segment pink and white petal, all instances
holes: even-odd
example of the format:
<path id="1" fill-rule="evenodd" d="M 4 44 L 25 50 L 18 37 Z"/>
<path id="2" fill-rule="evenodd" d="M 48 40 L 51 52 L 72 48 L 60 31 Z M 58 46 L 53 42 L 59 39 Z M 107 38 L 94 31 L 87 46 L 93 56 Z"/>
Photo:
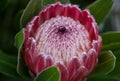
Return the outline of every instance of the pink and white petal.
<path id="1" fill-rule="evenodd" d="M 32 59 L 33 61 L 34 57 L 35 49 L 36 43 L 34 38 L 32 37 L 28 38 L 28 41 L 26 42 L 24 50 L 26 56 L 28 53 L 28 56 L 29 54 Z"/>
<path id="2" fill-rule="evenodd" d="M 82 60 L 84 64 L 87 62 L 88 55 L 86 54 L 88 53 L 83 53 L 82 56 Z"/>
<path id="3" fill-rule="evenodd" d="M 101 36 L 98 36 L 98 49 L 97 47 L 98 50 L 97 51 L 99 56 L 102 46 L 102 40 Z"/>
<path id="4" fill-rule="evenodd" d="M 92 44 L 93 48 L 94 49 L 95 49 L 97 53 L 96 52 L 97 57 L 100 53 L 100 52 L 102 45 L 102 39 L 99 35 L 98 38 L 99 39 L 95 41 L 94 39 Z"/>

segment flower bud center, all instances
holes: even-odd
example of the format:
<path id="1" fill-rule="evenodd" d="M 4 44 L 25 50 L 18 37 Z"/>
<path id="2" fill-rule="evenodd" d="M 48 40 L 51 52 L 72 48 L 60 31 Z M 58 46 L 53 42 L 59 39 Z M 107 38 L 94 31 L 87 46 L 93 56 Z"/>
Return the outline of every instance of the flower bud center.
<path id="1" fill-rule="evenodd" d="M 64 26 L 60 26 L 58 29 L 58 33 L 63 34 L 67 32 L 66 28 Z"/>
<path id="2" fill-rule="evenodd" d="M 41 25 L 40 26 L 37 30 L 36 34 L 35 35 L 35 39 L 37 43 L 36 50 L 37 48 L 37 53 L 38 55 L 42 53 L 47 54 L 53 57 L 54 61 L 57 62 L 59 61 L 65 63 L 63 64 L 67 64 L 71 58 L 75 56 L 76 57 L 82 58 L 81 57 L 83 52 L 88 52 L 88 51 L 91 47 L 91 43 L 89 34 L 85 27 L 78 21 L 73 20 L 72 18 L 61 16 L 57 16 L 57 17 L 49 19 L 50 20 L 47 20 Z"/>

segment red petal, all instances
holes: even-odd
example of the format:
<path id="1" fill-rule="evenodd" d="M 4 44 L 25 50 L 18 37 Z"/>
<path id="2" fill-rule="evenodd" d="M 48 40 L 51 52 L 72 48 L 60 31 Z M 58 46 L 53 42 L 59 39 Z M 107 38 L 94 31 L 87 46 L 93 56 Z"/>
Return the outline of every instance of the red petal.
<path id="1" fill-rule="evenodd" d="M 83 53 L 82 56 L 83 63 L 86 63 L 88 57 L 86 53 Z"/>
<path id="2" fill-rule="evenodd" d="M 36 74 L 37 74 L 42 71 L 45 67 L 45 56 L 42 54 L 40 54 L 40 55 L 36 57 L 35 62 L 33 66 L 34 66 L 34 70 Z"/>
<path id="3" fill-rule="evenodd" d="M 81 19 L 80 20 L 81 23 L 85 26 L 89 33 L 91 38 L 91 40 L 95 40 L 98 39 L 98 30 L 97 25 L 94 19 L 90 14 L 88 10 L 84 10 L 82 13 L 83 15 Z"/>
<path id="4" fill-rule="evenodd" d="M 98 54 L 100 53 L 102 46 L 102 39 L 99 35 L 98 37 L 98 45 L 97 50 Z M 99 55 L 97 55 L 97 56 L 98 56 Z"/>
<path id="5" fill-rule="evenodd" d="M 26 43 L 25 45 L 25 49 L 24 49 L 24 57 L 27 64 L 29 64 L 29 65 L 33 63 L 30 63 L 33 62 L 34 59 L 35 48 L 36 44 L 34 38 L 30 37 Z M 30 61 L 32 61 L 30 62 Z M 29 60 L 30 59 L 30 60 Z"/>
<path id="6" fill-rule="evenodd" d="M 72 81 L 70 80 L 74 77 L 73 76 L 77 71 L 80 66 L 80 63 L 78 59 L 76 58 L 72 58 L 70 62 L 70 64 L 69 62 L 67 69 L 68 67 L 69 74 L 68 81 Z"/>
<path id="7" fill-rule="evenodd" d="M 56 17 L 58 15 L 62 15 L 62 13 L 64 9 L 65 8 L 61 5 L 63 4 L 57 3 L 54 5 L 54 4 L 49 6 L 44 9 L 42 9 L 44 10 L 39 13 L 40 19 L 40 24 L 44 23 L 45 21 L 53 17 Z"/>
<path id="8" fill-rule="evenodd" d="M 24 58 L 25 60 L 26 65 L 27 65 L 32 72 L 34 72 L 33 65 L 33 59 L 31 55 L 29 54 L 25 54 Z"/>
<path id="9" fill-rule="evenodd" d="M 34 59 L 35 47 L 36 44 L 34 38 L 30 37 L 26 43 L 26 47 L 24 51 L 24 56 L 25 62 L 29 68 L 33 71 L 33 63 Z"/>
<path id="10" fill-rule="evenodd" d="M 30 35 L 31 29 L 30 25 L 27 25 L 26 29 L 24 31 L 25 36 L 24 43 L 26 43 L 27 42 Z"/>
<path id="11" fill-rule="evenodd" d="M 60 77 L 61 80 L 59 81 L 68 81 L 68 72 L 66 68 L 63 64 L 59 63 L 57 63 L 58 68 L 59 67 L 61 75 L 61 79 Z"/>
<path id="12" fill-rule="evenodd" d="M 25 30 L 25 41 L 27 41 L 28 37 L 33 36 L 35 34 L 37 27 L 38 29 L 39 23 L 39 16 L 35 16 L 27 25 L 26 29 Z"/>
<path id="13" fill-rule="evenodd" d="M 96 52 L 97 57 L 101 49 L 102 43 L 102 39 L 99 35 L 98 37 L 98 40 L 94 41 L 93 40 L 92 46 L 93 44 L 93 49 L 95 49 L 97 53 Z"/>
<path id="14" fill-rule="evenodd" d="M 92 22 L 92 17 L 88 17 L 90 18 L 87 18 L 87 22 L 86 22 L 85 26 L 87 29 L 89 33 L 92 40 L 94 40 L 98 39 L 98 31 L 97 26 L 95 22 Z"/>
<path id="15" fill-rule="evenodd" d="M 75 5 L 71 7 L 71 5 L 62 5 L 61 3 L 57 2 L 58 3 L 54 4 L 48 6 L 39 13 L 40 19 L 40 21 L 41 25 L 44 21 L 57 16 L 59 15 L 60 16 L 65 16 L 73 18 L 75 20 L 79 20 L 79 19 L 82 14 L 81 10 L 77 7 Z"/>
<path id="16" fill-rule="evenodd" d="M 97 61 L 96 51 L 93 49 L 91 49 L 88 53 L 88 58 L 85 65 L 86 67 L 89 71 L 90 72 L 95 68 Z"/>
<path id="17" fill-rule="evenodd" d="M 49 56 L 43 55 L 45 54 L 41 54 L 35 58 L 34 64 L 33 67 L 34 65 L 34 70 L 35 74 L 37 74 L 46 68 L 52 66 L 53 65 L 53 61 L 51 57 Z"/>
<path id="18" fill-rule="evenodd" d="M 34 35 L 36 31 L 39 26 L 39 22 L 40 24 L 39 20 L 39 16 L 35 16 L 30 23 L 32 25 L 31 36 L 35 36 Z"/>
<path id="19" fill-rule="evenodd" d="M 49 10 L 49 14 L 50 18 L 55 17 L 56 17 L 55 11 L 55 7 L 53 6 L 49 6 L 51 7 L 47 10 Z"/>
<path id="20" fill-rule="evenodd" d="M 53 65 L 53 61 L 51 57 L 49 56 L 47 56 L 46 59 L 46 68 Z"/>
<path id="21" fill-rule="evenodd" d="M 87 21 L 87 18 L 89 14 L 87 10 L 83 10 L 85 11 L 82 11 L 82 17 L 80 19 L 81 24 L 85 25 Z"/>
<path id="22" fill-rule="evenodd" d="M 83 81 L 85 78 L 87 74 L 88 76 L 88 69 L 83 66 L 81 66 L 76 72 L 73 76 L 71 80 L 72 81 Z"/>
<path id="23" fill-rule="evenodd" d="M 60 15 L 61 16 L 63 14 L 64 8 L 62 5 L 63 4 L 57 3 L 55 6 L 55 11 L 54 9 L 55 16 Z"/>
<path id="24" fill-rule="evenodd" d="M 66 7 L 64 7 L 63 17 L 64 16 L 68 16 L 66 15 L 70 12 L 68 12 L 70 8 Z"/>
<path id="25" fill-rule="evenodd" d="M 73 18 L 75 20 L 79 20 L 82 14 L 80 10 L 81 9 L 77 9 L 79 8 L 75 6 L 71 7 L 66 7 L 71 9 L 68 9 L 70 10 L 66 12 L 68 12 L 67 16 Z"/>
<path id="26" fill-rule="evenodd" d="M 40 18 L 39 23 L 40 21 L 40 26 L 44 21 L 45 23 L 46 18 L 45 17 L 45 12 L 40 12 L 39 16 Z"/>

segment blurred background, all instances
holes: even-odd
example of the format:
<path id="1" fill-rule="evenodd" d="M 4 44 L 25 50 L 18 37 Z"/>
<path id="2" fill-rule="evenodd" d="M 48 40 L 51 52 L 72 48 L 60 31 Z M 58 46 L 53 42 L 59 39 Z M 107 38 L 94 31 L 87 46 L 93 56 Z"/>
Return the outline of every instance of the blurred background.
<path id="1" fill-rule="evenodd" d="M 23 10 L 26 6 L 29 0 L 0 0 L 0 50 L 2 50 L 7 53 L 10 54 L 16 54 L 17 56 L 17 50 L 14 46 L 14 39 L 17 32 L 19 32 L 20 29 L 19 24 L 20 17 L 23 11 Z"/>
<path id="2" fill-rule="evenodd" d="M 29 0 L 0 0 L 0 50 L 2 50 L 7 53 L 10 54 L 18 55 L 17 54 L 17 50 L 14 45 L 14 38 L 16 34 L 20 29 L 19 24 L 20 17 Z M 120 0 L 116 0 L 114 6 L 112 10 L 107 17 L 100 26 L 100 33 L 110 31 L 120 31 L 120 7 L 119 3 L 120 5 Z M 79 0 L 83 3 L 79 6 L 83 8 L 83 4 L 84 6 L 84 7 L 89 4 L 95 1 L 96 0 Z M 76 4 L 80 1 L 76 0 L 71 0 L 72 3 L 76 3 Z"/>

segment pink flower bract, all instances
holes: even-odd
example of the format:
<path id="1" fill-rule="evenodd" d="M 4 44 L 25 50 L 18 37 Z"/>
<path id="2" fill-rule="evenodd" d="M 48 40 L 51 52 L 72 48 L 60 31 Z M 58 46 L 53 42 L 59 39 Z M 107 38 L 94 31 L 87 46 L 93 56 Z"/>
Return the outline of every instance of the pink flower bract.
<path id="1" fill-rule="evenodd" d="M 78 6 L 74 5 L 68 4 L 65 5 L 58 2 L 57 3 L 48 5 L 39 12 L 38 16 L 33 17 L 33 18 L 27 25 L 24 31 L 25 39 L 24 38 L 24 43 L 21 50 L 25 63 L 27 66 L 29 70 L 31 75 L 34 77 L 39 73 L 49 67 L 54 66 L 58 67 L 59 70 L 61 75 L 60 77 L 60 81 L 82 81 L 86 80 L 87 76 L 92 72 L 95 67 L 97 63 L 98 56 L 101 49 L 102 42 L 101 38 L 98 34 L 98 30 L 97 25 L 94 19 L 89 12 L 89 10 L 80 10 Z"/>

